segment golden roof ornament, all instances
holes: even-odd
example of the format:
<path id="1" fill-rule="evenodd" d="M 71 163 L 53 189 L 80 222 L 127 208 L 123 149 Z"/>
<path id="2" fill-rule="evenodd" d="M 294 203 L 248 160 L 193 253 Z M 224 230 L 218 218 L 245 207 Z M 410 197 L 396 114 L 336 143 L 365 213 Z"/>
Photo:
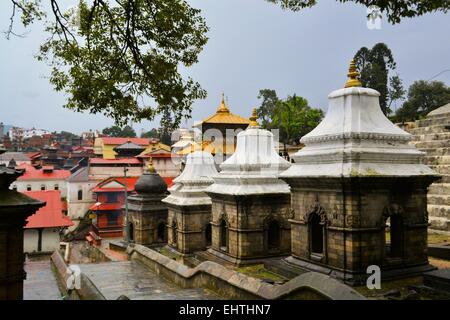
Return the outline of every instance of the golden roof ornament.
<path id="1" fill-rule="evenodd" d="M 230 112 L 227 106 L 226 106 L 224 93 L 222 93 L 222 96 L 221 103 L 217 111 L 219 113 L 228 113 Z"/>
<path id="2" fill-rule="evenodd" d="M 151 156 L 149 161 L 148 168 L 148 172 L 153 173 L 157 172 L 156 171 L 153 164 L 153 159 Z"/>
<path id="3" fill-rule="evenodd" d="M 359 74 L 357 70 L 356 63 L 354 59 L 353 59 L 350 64 L 348 76 L 349 79 L 347 81 L 345 85 L 345 88 L 354 87 L 362 87 L 362 85 L 360 81 L 358 80 Z"/>
<path id="4" fill-rule="evenodd" d="M 257 121 L 258 118 L 257 113 L 257 108 L 253 108 L 251 117 L 250 118 L 249 117 L 250 121 L 249 127 L 259 127 L 259 123 Z"/>

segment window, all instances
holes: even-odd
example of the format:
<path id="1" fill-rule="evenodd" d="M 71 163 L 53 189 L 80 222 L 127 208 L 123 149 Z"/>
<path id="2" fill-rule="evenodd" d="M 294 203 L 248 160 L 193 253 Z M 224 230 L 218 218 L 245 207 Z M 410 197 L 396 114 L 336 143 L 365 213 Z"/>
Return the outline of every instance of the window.
<path id="1" fill-rule="evenodd" d="M 130 241 L 134 241 L 134 225 L 133 223 L 129 223 L 129 239 Z"/>
<path id="2" fill-rule="evenodd" d="M 268 246 L 269 250 L 272 249 L 279 249 L 280 245 L 280 227 L 277 221 L 273 220 L 269 223 L 268 228 Z"/>
<path id="3" fill-rule="evenodd" d="M 209 222 L 206 226 L 205 231 L 205 240 L 206 246 L 210 246 L 212 241 L 212 230 L 211 225 Z"/>
<path id="4" fill-rule="evenodd" d="M 77 194 L 77 198 L 78 200 L 82 200 L 83 198 L 83 192 L 80 188 L 80 190 L 78 190 Z"/>
<path id="5" fill-rule="evenodd" d="M 54 185 L 54 190 L 59 190 L 59 185 L 57 184 Z"/>
<path id="6" fill-rule="evenodd" d="M 386 219 L 386 231 L 385 235 L 386 251 L 387 255 L 392 258 L 397 258 L 402 256 L 403 247 L 402 242 L 403 244 L 402 216 L 396 214 L 391 216 Z"/>
<path id="7" fill-rule="evenodd" d="M 46 189 L 45 185 L 41 185 L 41 191 L 45 191 Z"/>
<path id="8" fill-rule="evenodd" d="M 319 254 L 323 254 L 324 250 L 323 233 L 323 225 L 321 224 L 321 220 L 320 215 L 319 215 L 315 212 L 310 215 L 309 219 L 310 239 L 310 244 L 311 252 L 314 253 Z"/>
<path id="9" fill-rule="evenodd" d="M 26 189 L 28 190 L 26 191 L 31 191 L 32 190 L 31 185 L 27 185 Z"/>
<path id="10" fill-rule="evenodd" d="M 225 220 L 223 220 L 221 221 L 220 230 L 220 249 L 224 251 L 227 251 L 227 245 L 228 239 L 227 228 L 227 224 Z"/>
<path id="11" fill-rule="evenodd" d="M 119 225 L 119 220 L 120 212 L 118 211 L 114 211 L 112 212 L 108 212 L 107 215 L 107 220 L 108 226 L 115 226 Z"/>
<path id="12" fill-rule="evenodd" d="M 107 198 L 107 203 L 112 203 L 117 202 L 117 194 L 113 193 L 108 193 L 106 194 Z"/>
<path id="13" fill-rule="evenodd" d="M 17 191 L 17 187 L 15 184 L 12 188 L 13 191 Z"/>
<path id="14" fill-rule="evenodd" d="M 164 222 L 160 222 L 158 225 L 157 230 L 157 238 L 159 242 L 165 242 L 165 228 L 166 230 L 165 224 Z"/>

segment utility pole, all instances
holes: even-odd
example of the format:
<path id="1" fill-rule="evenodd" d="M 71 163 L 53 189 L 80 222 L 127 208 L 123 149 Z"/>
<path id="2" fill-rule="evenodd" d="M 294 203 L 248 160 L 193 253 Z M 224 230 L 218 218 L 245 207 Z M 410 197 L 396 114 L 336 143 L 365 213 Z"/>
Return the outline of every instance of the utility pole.
<path id="1" fill-rule="evenodd" d="M 128 190 L 127 177 L 127 173 L 128 169 L 125 164 L 124 167 L 124 177 L 125 205 L 124 230 L 125 242 L 128 243 L 130 242 L 130 232 L 128 214 L 128 198 L 127 200 L 128 195 L 127 188 Z"/>

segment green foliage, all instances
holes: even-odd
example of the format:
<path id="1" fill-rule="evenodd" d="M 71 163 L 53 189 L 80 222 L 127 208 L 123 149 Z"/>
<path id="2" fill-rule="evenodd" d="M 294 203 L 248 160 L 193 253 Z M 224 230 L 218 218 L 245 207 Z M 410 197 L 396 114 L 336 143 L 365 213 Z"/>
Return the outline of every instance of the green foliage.
<path id="1" fill-rule="evenodd" d="M 59 1 L 49 0 L 53 16 L 46 21 L 46 29 L 50 36 L 46 42 L 41 45 L 37 58 L 48 63 L 51 67 L 50 81 L 56 90 L 64 92 L 67 96 L 65 107 L 80 112 L 101 113 L 114 119 L 117 125 L 122 126 L 130 121 L 151 120 L 160 115 L 163 127 L 177 127 L 182 117 L 190 116 L 193 100 L 205 98 L 206 93 L 199 84 L 189 77 L 182 77 L 178 69 L 189 67 L 198 62 L 198 56 L 207 41 L 206 33 L 208 29 L 204 20 L 200 15 L 200 10 L 192 8 L 185 0 L 104 0 L 80 1 L 78 7 L 63 13 L 58 6 Z M 12 0 L 14 8 L 20 8 L 24 24 L 28 25 L 35 18 L 42 18 L 44 14 L 39 0 L 20 0 L 21 7 L 17 7 L 16 1 Z"/>
<path id="2" fill-rule="evenodd" d="M 141 134 L 141 138 L 159 138 L 159 133 L 157 129 L 156 128 L 152 128 L 151 130 Z"/>
<path id="3" fill-rule="evenodd" d="M 389 115 L 391 112 L 390 106 L 394 100 L 402 99 L 404 95 L 404 91 L 401 80 L 398 75 L 395 75 L 390 78 L 390 83 L 388 83 L 389 77 L 389 71 L 395 70 L 396 66 L 391 50 L 383 43 L 378 43 L 371 49 L 363 47 L 356 53 L 354 57 L 360 76 L 360 80 L 363 86 L 377 90 L 380 94 L 380 105 L 382 110 L 385 115 Z"/>
<path id="4" fill-rule="evenodd" d="M 122 128 L 118 126 L 113 126 L 103 129 L 102 133 L 111 137 L 132 137 L 130 138 L 136 137 L 136 133 L 134 129 L 130 126 L 127 125 Z"/>
<path id="5" fill-rule="evenodd" d="M 167 145 L 171 145 L 171 131 L 168 129 L 163 128 L 159 128 L 159 129 L 154 128 L 149 131 L 142 134 L 141 135 L 142 138 L 155 138 L 159 139 L 162 143 Z"/>
<path id="6" fill-rule="evenodd" d="M 259 119 L 261 119 L 261 126 L 267 129 L 271 129 L 272 122 L 272 118 L 279 101 L 275 90 L 269 89 L 263 89 L 259 91 L 258 99 L 262 99 L 262 102 L 260 106 L 257 110 L 257 115 Z"/>
<path id="7" fill-rule="evenodd" d="M 265 89 L 260 91 L 258 98 L 263 99 L 261 106 L 257 109 L 258 117 L 262 119 L 261 126 L 266 129 L 279 129 L 280 140 L 285 144 L 294 143 L 298 143 L 301 137 L 309 132 L 319 124 L 323 117 L 323 110 L 312 108 L 308 105 L 308 101 L 304 98 L 295 95 L 289 96 L 285 99 L 279 99 L 275 91 L 269 89 Z"/>
<path id="8" fill-rule="evenodd" d="M 431 81 L 431 82 L 420 80 L 421 81 L 416 81 L 409 87 L 407 99 L 401 108 L 397 110 L 394 120 L 398 122 L 413 121 L 426 116 L 430 112 L 446 104 L 450 103 L 450 88 L 444 83 L 440 81 Z"/>
<path id="9" fill-rule="evenodd" d="M 342 3 L 353 2 L 353 3 L 363 5 L 367 7 L 374 5 L 378 6 L 382 12 L 387 16 L 389 22 L 393 24 L 400 23 L 402 19 L 420 16 L 431 12 L 440 11 L 446 13 L 450 8 L 450 1 L 446 0 L 417 0 L 397 1 L 375 0 L 370 1 L 364 0 L 335 0 Z M 289 9 L 295 11 L 299 11 L 305 8 L 310 8 L 317 4 L 318 0 L 265 0 L 267 1 L 279 5 L 284 9 Z"/>

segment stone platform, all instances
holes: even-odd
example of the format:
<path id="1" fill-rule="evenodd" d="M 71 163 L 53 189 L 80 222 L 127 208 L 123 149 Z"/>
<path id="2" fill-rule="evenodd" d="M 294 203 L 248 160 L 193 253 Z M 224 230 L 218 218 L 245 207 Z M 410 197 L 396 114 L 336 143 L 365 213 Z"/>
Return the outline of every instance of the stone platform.
<path id="1" fill-rule="evenodd" d="M 62 295 L 58 287 L 57 279 L 52 270 L 49 256 L 38 256 L 36 257 L 28 258 L 25 263 L 25 270 L 27 274 L 27 278 L 24 282 L 24 300 L 62 300 Z"/>
<path id="2" fill-rule="evenodd" d="M 123 294 L 132 300 L 176 300 L 180 299 L 187 300 L 198 300 L 221 299 L 209 291 L 202 289 L 185 289 L 177 287 L 176 285 L 165 280 L 160 276 L 154 273 L 137 261 L 125 261 L 123 262 L 114 262 L 91 264 L 84 264 L 80 265 L 81 270 L 92 282 L 107 300 L 114 300 Z"/>

